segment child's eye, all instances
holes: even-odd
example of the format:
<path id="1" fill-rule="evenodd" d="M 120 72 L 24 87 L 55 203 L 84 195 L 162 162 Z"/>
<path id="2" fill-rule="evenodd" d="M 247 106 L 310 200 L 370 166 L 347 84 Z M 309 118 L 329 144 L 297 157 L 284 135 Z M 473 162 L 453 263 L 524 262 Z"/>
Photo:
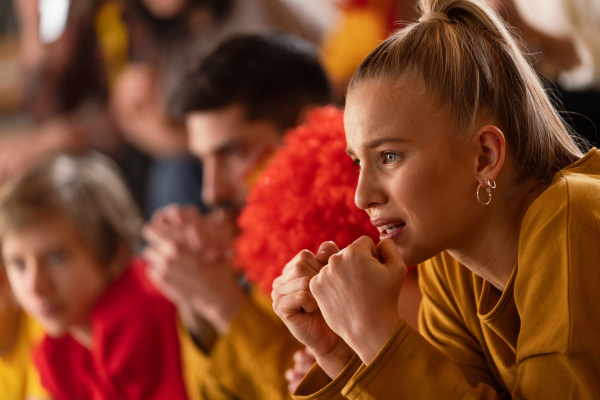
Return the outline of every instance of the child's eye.
<path id="1" fill-rule="evenodd" d="M 49 265 L 59 265 L 64 262 L 65 257 L 62 251 L 55 251 L 50 253 L 49 253 L 47 257 L 47 261 Z"/>
<path id="2" fill-rule="evenodd" d="M 26 266 L 24 260 L 22 259 L 11 259 L 5 261 L 5 265 L 7 268 L 11 268 L 20 271 L 24 271 Z"/>
<path id="3" fill-rule="evenodd" d="M 389 152 L 384 152 L 383 155 L 384 160 L 384 164 L 390 164 L 398 160 L 400 157 L 398 154 Z"/>
<path id="4" fill-rule="evenodd" d="M 353 159 L 353 163 L 359 168 L 361 167 L 361 163 L 359 159 Z"/>

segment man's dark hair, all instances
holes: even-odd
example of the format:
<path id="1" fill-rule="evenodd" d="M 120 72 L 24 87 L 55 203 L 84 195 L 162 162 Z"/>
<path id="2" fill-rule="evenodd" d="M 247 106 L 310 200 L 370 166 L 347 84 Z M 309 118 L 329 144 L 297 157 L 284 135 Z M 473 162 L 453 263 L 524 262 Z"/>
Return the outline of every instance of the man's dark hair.
<path id="1" fill-rule="evenodd" d="M 172 115 L 180 119 L 193 112 L 215 110 L 235 104 L 241 104 L 245 109 L 248 120 L 268 120 L 280 128 L 285 129 L 295 126 L 301 111 L 309 104 L 324 105 L 331 102 L 331 95 L 327 76 L 319 61 L 316 50 L 311 44 L 291 35 L 278 33 L 250 34 L 234 37 L 224 42 L 200 64 L 198 68 L 184 79 L 171 102 L 170 110 Z"/>

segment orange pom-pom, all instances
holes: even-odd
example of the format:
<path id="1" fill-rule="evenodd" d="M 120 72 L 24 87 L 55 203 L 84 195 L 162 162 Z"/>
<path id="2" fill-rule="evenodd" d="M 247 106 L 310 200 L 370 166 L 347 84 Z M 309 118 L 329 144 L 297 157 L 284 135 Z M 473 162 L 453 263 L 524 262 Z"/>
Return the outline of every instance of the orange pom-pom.
<path id="1" fill-rule="evenodd" d="M 259 177 L 249 194 L 246 207 L 238 220 L 242 232 L 235 241 L 236 263 L 245 273 L 248 279 L 267 293 L 271 292 L 273 280 L 280 275 L 284 266 L 300 251 L 304 249 L 316 252 L 322 242 L 332 240 L 342 249 L 361 236 L 368 235 L 377 243 L 379 233 L 370 223 L 368 215 L 354 205 L 354 195 L 358 178 L 358 170 L 346 152 L 346 144 L 343 123 L 343 112 L 334 107 L 330 106 L 310 112 L 306 123 L 288 132 L 285 139 L 285 145 L 277 151 L 270 164 Z"/>

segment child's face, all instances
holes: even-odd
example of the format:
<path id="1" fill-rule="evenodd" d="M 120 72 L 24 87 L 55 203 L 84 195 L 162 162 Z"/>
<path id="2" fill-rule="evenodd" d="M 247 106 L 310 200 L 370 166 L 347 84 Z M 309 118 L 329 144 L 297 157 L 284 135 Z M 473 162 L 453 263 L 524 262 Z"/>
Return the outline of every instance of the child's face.
<path id="1" fill-rule="evenodd" d="M 101 265 L 81 239 L 81 236 L 70 222 L 64 218 L 52 217 L 15 231 L 10 231 L 3 237 L 2 254 L 10 284 L 17 299 L 25 311 L 38 320 L 48 335 L 58 337 L 78 331 L 88 335 L 90 327 L 90 316 L 92 309 L 109 284 L 109 269 Z"/>
<path id="2" fill-rule="evenodd" d="M 476 234 L 478 228 L 475 218 L 482 208 L 477 206 L 475 193 L 477 186 L 476 174 L 477 157 L 471 157 L 471 147 L 476 148 L 470 141 L 457 151 L 457 144 L 450 146 L 452 130 L 449 116 L 438 110 L 426 98 L 405 86 L 395 92 L 377 83 L 363 82 L 353 89 L 348 96 L 344 120 L 349 155 L 362 166 L 354 202 L 358 207 L 366 210 L 372 222 L 380 230 L 380 238 L 390 238 L 394 241 L 406 263 L 412 266 L 444 250 L 456 248 L 468 233 Z"/>

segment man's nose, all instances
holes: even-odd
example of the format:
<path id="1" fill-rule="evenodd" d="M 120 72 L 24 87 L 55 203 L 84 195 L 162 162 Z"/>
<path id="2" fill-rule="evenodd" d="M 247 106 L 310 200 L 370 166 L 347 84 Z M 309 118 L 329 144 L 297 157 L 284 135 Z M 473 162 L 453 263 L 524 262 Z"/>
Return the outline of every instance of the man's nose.
<path id="1" fill-rule="evenodd" d="M 205 165 L 203 170 L 202 193 L 202 200 L 209 208 L 224 203 L 235 203 L 235 198 L 236 188 L 233 179 L 233 177 L 224 170 L 216 165 Z"/>

